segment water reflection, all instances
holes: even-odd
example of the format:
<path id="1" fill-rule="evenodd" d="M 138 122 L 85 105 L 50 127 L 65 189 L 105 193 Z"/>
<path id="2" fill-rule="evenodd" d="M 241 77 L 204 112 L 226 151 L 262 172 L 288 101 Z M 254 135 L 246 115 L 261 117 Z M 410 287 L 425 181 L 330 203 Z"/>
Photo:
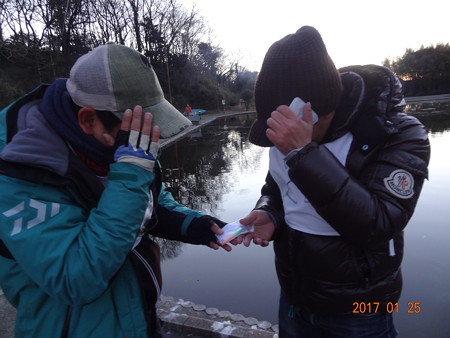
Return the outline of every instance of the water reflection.
<path id="1" fill-rule="evenodd" d="M 447 246 L 450 241 L 448 193 L 450 186 L 450 162 L 447 157 L 450 144 L 450 103 L 436 105 L 408 106 L 408 112 L 417 116 L 425 125 L 429 133 L 432 150 L 430 166 L 430 178 L 425 184 L 414 215 L 405 232 L 405 253 L 403 265 L 404 287 L 399 304 L 399 313 L 395 314 L 396 325 L 400 332 L 399 337 L 450 337 L 450 323 L 447 319 L 450 308 L 450 251 Z M 164 170 L 164 181 L 177 200 L 190 207 L 216 216 L 227 221 L 233 221 L 245 215 L 253 206 L 257 199 L 268 168 L 268 149 L 254 146 L 247 141 L 248 133 L 254 115 L 243 115 L 238 117 L 228 118 L 202 128 L 201 134 L 185 139 L 164 150 L 161 160 Z M 193 246 L 170 241 L 163 244 L 163 272 L 164 280 L 163 293 L 171 296 L 276 323 L 279 288 L 274 267 L 273 248 L 249 247 L 235 247 L 231 253 L 211 250 L 203 246 Z M 421 313 L 408 313 L 408 303 L 421 303 Z"/>
<path id="2" fill-rule="evenodd" d="M 243 114 L 229 117 L 221 118 L 164 150 L 160 159 L 163 169 L 163 179 L 167 189 L 171 192 L 175 199 L 187 207 L 221 218 L 223 210 L 218 210 L 222 205 L 224 196 L 237 189 L 240 196 L 244 192 L 238 190 L 235 185 L 245 173 L 253 173 L 261 163 L 261 157 L 265 150 L 259 147 L 252 146 L 248 141 L 248 132 L 254 119 L 254 114 Z M 161 246 L 161 260 L 174 258 L 182 252 L 183 243 L 156 239 Z M 232 221 L 229 216 L 226 221 Z M 245 216 L 241 213 L 238 217 Z M 249 204 L 249 210 L 253 205 Z"/>
<path id="3" fill-rule="evenodd" d="M 450 102 L 433 103 L 415 104 L 410 104 L 406 106 L 405 112 L 412 114 L 421 120 L 429 132 L 434 133 L 438 133 L 443 132 L 450 129 Z"/>
<path id="4" fill-rule="evenodd" d="M 427 113 L 437 113 L 446 112 L 446 113 L 450 112 L 450 102 L 446 102 L 430 103 L 426 102 L 428 103 L 411 104 L 407 104 L 405 108 L 405 112 L 410 114 Z"/>
<path id="5" fill-rule="evenodd" d="M 172 192 L 174 198 L 183 204 L 191 208 L 204 211 L 209 214 L 216 214 L 218 204 L 225 193 L 229 192 L 237 178 L 250 167 L 259 162 L 262 151 L 257 149 L 250 150 L 247 138 L 247 134 L 253 118 L 249 113 L 222 119 L 202 129 L 200 134 L 190 136 L 163 151 L 161 161 L 164 172 L 164 181 L 168 190 Z"/>

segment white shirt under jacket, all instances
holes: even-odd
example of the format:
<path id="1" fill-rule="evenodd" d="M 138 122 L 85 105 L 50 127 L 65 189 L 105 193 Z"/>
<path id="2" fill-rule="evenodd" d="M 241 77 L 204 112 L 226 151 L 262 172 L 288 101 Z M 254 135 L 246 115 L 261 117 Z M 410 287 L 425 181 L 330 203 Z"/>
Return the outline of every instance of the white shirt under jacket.
<path id="1" fill-rule="evenodd" d="M 302 193 L 290 179 L 288 173 L 289 168 L 285 161 L 285 156 L 275 147 L 271 147 L 269 154 L 270 159 L 269 164 L 269 171 L 280 189 L 282 197 L 285 215 L 285 220 L 288 226 L 296 230 L 315 235 L 332 236 L 340 236 L 317 212 Z M 341 164 L 345 166 L 346 159 L 354 136 L 349 132 L 340 138 L 328 143 L 324 144 L 334 156 L 338 159 Z"/>

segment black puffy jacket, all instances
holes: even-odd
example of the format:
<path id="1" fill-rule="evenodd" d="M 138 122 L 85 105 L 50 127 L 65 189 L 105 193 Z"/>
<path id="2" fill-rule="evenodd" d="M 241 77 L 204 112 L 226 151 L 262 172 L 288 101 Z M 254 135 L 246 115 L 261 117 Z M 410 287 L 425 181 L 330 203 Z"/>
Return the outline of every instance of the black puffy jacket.
<path id="1" fill-rule="evenodd" d="M 340 70 L 345 92 L 323 143 L 330 142 L 351 130 L 354 138 L 344 168 L 323 144 L 310 143 L 288 161 L 290 178 L 308 199 L 320 216 L 338 232 L 341 236 L 317 236 L 293 230 L 283 223 L 283 208 L 279 188 L 269 173 L 256 208 L 269 211 L 278 224 L 274 242 L 277 272 L 282 290 L 292 304 L 305 311 L 324 314 L 349 313 L 355 309 L 354 303 L 366 302 L 379 303 L 378 311 L 385 310 L 388 302 L 398 302 L 402 286 L 400 267 L 403 255 L 403 230 L 412 216 L 425 179 L 430 155 L 430 148 L 426 130 L 418 120 L 401 112 L 404 107 L 400 81 L 386 68 L 371 65 L 348 67 Z M 399 182 L 410 185 L 396 186 Z"/>

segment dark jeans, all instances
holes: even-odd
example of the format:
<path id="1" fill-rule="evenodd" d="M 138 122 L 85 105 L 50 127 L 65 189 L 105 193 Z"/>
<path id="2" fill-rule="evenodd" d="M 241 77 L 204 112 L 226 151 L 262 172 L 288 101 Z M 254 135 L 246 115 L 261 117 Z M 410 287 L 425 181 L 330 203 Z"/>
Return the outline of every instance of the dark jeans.
<path id="1" fill-rule="evenodd" d="M 397 336 L 397 332 L 394 327 L 392 314 L 381 312 L 361 315 L 357 314 L 339 315 L 319 315 L 297 311 L 292 315 L 291 306 L 281 294 L 279 308 L 279 328 L 280 338 L 292 337 L 299 338 L 345 338 L 355 338 L 359 337 L 370 338 L 392 338 Z"/>

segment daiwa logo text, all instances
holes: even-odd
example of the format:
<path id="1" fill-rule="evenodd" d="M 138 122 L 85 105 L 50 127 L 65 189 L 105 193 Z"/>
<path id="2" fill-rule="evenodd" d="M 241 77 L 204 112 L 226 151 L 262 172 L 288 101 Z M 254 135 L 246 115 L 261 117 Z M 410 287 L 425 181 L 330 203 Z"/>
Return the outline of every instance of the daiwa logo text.
<path id="1" fill-rule="evenodd" d="M 21 232 L 24 228 L 29 229 L 41 223 L 47 219 L 52 217 L 59 213 L 60 205 L 59 203 L 52 203 L 48 204 L 32 199 L 28 201 L 19 203 L 14 207 L 2 213 L 4 216 L 9 218 L 11 217 L 15 217 L 14 225 L 11 234 L 13 236 Z M 31 219 L 25 219 L 31 217 Z"/>

